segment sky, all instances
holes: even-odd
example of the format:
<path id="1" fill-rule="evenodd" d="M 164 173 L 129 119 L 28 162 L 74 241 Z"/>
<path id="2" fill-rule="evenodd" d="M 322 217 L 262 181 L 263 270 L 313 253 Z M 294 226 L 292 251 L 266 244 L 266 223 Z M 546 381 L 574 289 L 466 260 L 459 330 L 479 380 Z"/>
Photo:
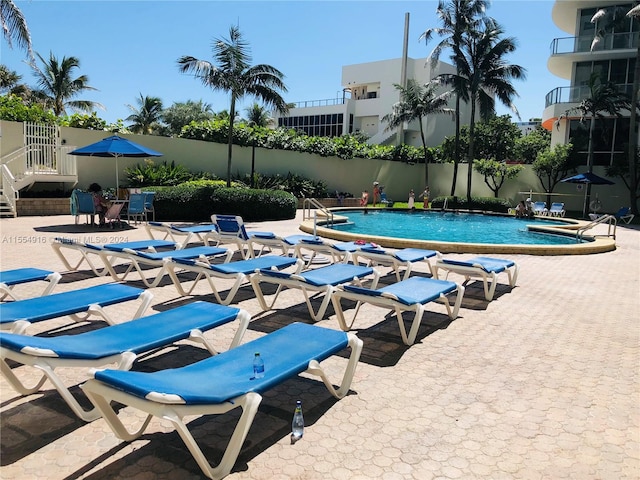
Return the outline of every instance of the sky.
<path id="1" fill-rule="evenodd" d="M 229 108 L 229 95 L 206 88 L 191 75 L 179 73 L 177 59 L 186 55 L 213 62 L 211 45 L 216 38 L 227 38 L 231 25 L 238 25 L 251 50 L 253 64 L 269 64 L 282 71 L 288 91 L 282 95 L 289 102 L 335 98 L 341 94 L 342 66 L 402 57 L 405 12 L 410 14 L 408 56 L 415 59 L 427 58 L 438 41 L 436 37 L 428 45 L 418 39 L 426 29 L 440 26 L 436 14 L 437 1 L 344 1 L 340 0 L 252 1 L 178 1 L 14 0 L 26 19 L 32 38 L 33 49 L 47 60 L 51 51 L 61 62 L 63 56 L 79 58 L 80 68 L 74 71 L 74 76 L 86 75 L 95 91 L 87 91 L 76 98 L 100 102 L 106 110 L 97 109 L 97 115 L 111 124 L 132 114 L 128 104 L 137 108 L 139 95 L 159 97 L 165 108 L 176 102 L 204 100 L 217 112 Z M 519 95 L 514 101 L 522 121 L 542 117 L 545 95 L 554 88 L 568 85 L 570 81 L 553 76 L 546 68 L 551 42 L 554 38 L 571 36 L 556 27 L 551 20 L 552 0 L 493 0 L 487 12 L 502 25 L 506 36 L 516 38 L 518 49 L 506 59 L 527 69 L 527 80 L 513 82 Z M 24 83 L 35 87 L 35 80 L 24 51 L 15 46 L 11 50 L 3 37 L 0 43 L 0 62 L 21 75 Z M 248 97 L 240 106 L 241 116 L 254 100 Z M 507 108 L 498 105 L 497 115 L 511 113 Z M 444 52 L 440 60 L 448 60 L 450 52 Z"/>

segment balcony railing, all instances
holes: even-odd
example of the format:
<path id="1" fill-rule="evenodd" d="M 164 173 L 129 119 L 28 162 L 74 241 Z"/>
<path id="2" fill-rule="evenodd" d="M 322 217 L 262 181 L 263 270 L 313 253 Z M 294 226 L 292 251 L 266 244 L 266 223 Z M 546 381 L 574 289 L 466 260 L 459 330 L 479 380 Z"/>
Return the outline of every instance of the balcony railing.
<path id="1" fill-rule="evenodd" d="M 558 103 L 579 103 L 584 99 L 589 97 L 591 93 L 589 86 L 585 85 L 586 86 L 560 87 L 556 88 L 548 93 L 545 98 L 545 108 Z M 626 93 L 630 98 L 633 88 L 633 84 L 617 84 L 619 91 Z"/>
<path id="2" fill-rule="evenodd" d="M 591 51 L 591 46 L 594 38 L 591 34 L 590 36 L 570 37 L 557 38 L 552 41 L 551 46 L 551 55 L 565 54 L 570 53 L 587 53 Z M 638 31 L 631 33 L 606 34 L 598 43 L 592 51 L 607 51 L 621 49 L 632 49 L 638 47 Z"/>
<path id="3" fill-rule="evenodd" d="M 297 102 L 293 103 L 294 108 L 302 108 L 317 107 L 338 105 L 345 104 L 347 99 L 341 97 L 337 98 L 317 100 L 312 100 Z"/>

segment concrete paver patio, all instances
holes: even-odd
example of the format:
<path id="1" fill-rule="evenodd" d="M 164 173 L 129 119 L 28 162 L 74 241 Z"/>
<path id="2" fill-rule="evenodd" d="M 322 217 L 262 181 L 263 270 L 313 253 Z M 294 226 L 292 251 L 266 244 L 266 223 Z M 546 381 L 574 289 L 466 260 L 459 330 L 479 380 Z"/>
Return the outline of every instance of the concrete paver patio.
<path id="1" fill-rule="evenodd" d="M 640 479 L 640 230 L 618 226 L 617 250 L 605 254 L 570 256 L 508 256 L 521 264 L 517 287 L 510 289 L 502 282 L 492 302 L 485 302 L 480 286 L 469 284 L 458 319 L 449 322 L 443 305 L 429 307 L 415 345 L 403 346 L 395 320 L 376 307 L 363 306 L 355 330 L 365 343 L 350 395 L 337 402 L 318 381 L 305 377 L 295 378 L 266 393 L 244 446 L 229 479 L 531 479 Z M 144 437 L 129 444 L 116 439 L 102 418 L 87 424 L 77 419 L 49 383 L 40 394 L 20 397 L 3 378 L 0 382 L 1 447 L 0 472 L 1 479 L 171 479 L 203 478 L 200 470 L 169 423 L 154 419 Z M 146 239 L 143 226 L 119 231 L 73 225 L 73 216 L 0 219 L 0 264 L 2 270 L 30 266 L 65 272 L 49 244 L 56 235 L 98 243 Z M 255 338 L 294 321 L 311 323 L 302 295 L 294 289 L 283 293 L 275 311 L 262 312 L 250 287 L 241 288 L 234 304 L 254 315 L 244 340 Z M 189 425 L 211 460 L 218 461 L 228 432 L 237 416 L 195 418 Z M 148 370 L 174 367 L 206 357 L 201 348 L 185 343 L 142 359 L 133 369 Z M 150 314 L 196 299 L 215 301 L 204 283 L 197 288 L 193 297 L 180 298 L 168 278 L 155 289 Z M 55 293 L 111 282 L 111 277 L 97 277 L 88 271 L 65 273 Z M 290 424 L 296 400 L 302 399 L 307 428 L 303 440 L 290 445 Z M 289 235 L 299 233 L 300 211 L 297 220 L 248 224 L 249 228 Z M 31 326 L 30 333 L 44 333 L 68 327 L 73 333 L 95 327 L 59 319 Z M 225 327 L 206 335 L 221 348 L 230 342 L 233 331 Z M 80 385 L 87 375 L 68 369 L 61 372 L 68 385 Z M 339 372 L 347 359 L 339 356 L 327 361 L 329 372 Z M 109 307 L 115 317 L 133 314 L 134 305 Z M 332 307 L 319 326 L 338 329 Z M 142 415 L 125 408 L 120 414 L 142 422 Z M 36 379 L 36 374 L 19 367 L 26 378 Z M 428 274 L 427 266 L 420 266 L 415 274 Z M 390 274 L 381 281 L 391 283 L 396 278 Z M 142 286 L 132 275 L 128 284 Z M 39 288 L 24 285 L 23 292 Z"/>

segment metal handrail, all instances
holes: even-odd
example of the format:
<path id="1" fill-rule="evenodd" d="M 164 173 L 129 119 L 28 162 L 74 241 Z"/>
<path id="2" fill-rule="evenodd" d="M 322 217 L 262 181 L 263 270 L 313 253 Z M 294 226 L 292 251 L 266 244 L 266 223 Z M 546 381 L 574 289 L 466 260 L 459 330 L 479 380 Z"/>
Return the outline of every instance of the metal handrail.
<path id="1" fill-rule="evenodd" d="M 576 240 L 581 241 L 585 232 L 598 225 L 606 223 L 608 224 L 608 231 L 606 236 L 616 238 L 617 219 L 614 215 L 606 214 L 599 217 L 588 224 L 578 229 L 576 233 Z M 613 226 L 613 233 L 610 232 Z"/>
<path id="2" fill-rule="evenodd" d="M 334 222 L 334 218 L 333 213 L 323 205 L 315 198 L 306 198 L 306 196 L 303 200 L 303 220 L 312 219 L 311 210 L 312 205 L 315 210 L 320 210 L 324 214 L 327 219 L 329 225 L 333 226 Z M 315 228 L 315 221 L 316 217 L 314 214 L 314 230 Z"/>
<path id="3" fill-rule="evenodd" d="M 14 185 L 15 183 L 15 179 L 10 170 L 6 164 L 2 164 L 1 166 L 2 174 L 2 178 L 1 182 L 3 195 L 10 207 L 13 215 L 15 218 L 17 215 L 17 198 L 19 198 L 19 191 L 15 189 Z M 9 194 L 6 192 L 9 191 Z"/>

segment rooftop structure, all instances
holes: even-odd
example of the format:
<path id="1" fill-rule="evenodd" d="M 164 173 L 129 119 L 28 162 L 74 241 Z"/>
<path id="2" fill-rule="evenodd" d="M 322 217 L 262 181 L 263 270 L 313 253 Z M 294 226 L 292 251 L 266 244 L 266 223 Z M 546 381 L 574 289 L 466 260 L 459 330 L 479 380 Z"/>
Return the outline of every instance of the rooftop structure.
<path id="1" fill-rule="evenodd" d="M 391 112 L 392 105 L 400 100 L 400 95 L 394 84 L 401 84 L 402 58 L 393 59 L 342 66 L 342 95 L 333 99 L 303 101 L 295 103 L 295 108 L 291 108 L 286 116 L 274 114 L 278 125 L 298 129 L 309 135 L 330 137 L 361 132 L 368 136 L 368 142 L 372 144 L 386 144 L 403 143 L 416 146 L 422 146 L 418 122 L 412 122 L 404 127 L 402 137 L 398 143 L 398 129 L 386 130 L 387 125 L 381 118 Z M 455 73 L 455 67 L 440 61 L 433 69 L 427 58 L 415 59 L 407 58 L 407 79 L 413 79 L 422 85 L 441 74 Z M 426 145 L 433 146 L 439 145 L 445 137 L 455 133 L 455 123 L 450 116 L 442 114 L 427 117 L 425 124 Z M 468 121 L 469 111 L 463 103 L 461 111 L 462 122 Z"/>

